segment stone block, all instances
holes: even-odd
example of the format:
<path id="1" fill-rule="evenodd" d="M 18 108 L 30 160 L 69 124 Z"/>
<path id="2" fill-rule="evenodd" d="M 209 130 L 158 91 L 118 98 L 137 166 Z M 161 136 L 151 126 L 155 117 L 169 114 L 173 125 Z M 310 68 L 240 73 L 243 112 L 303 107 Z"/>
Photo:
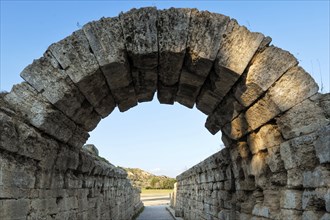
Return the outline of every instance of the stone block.
<path id="1" fill-rule="evenodd" d="M 256 204 L 253 209 L 252 212 L 252 214 L 258 216 L 268 218 L 270 217 L 270 212 L 268 207 L 263 206 L 260 204 Z"/>
<path id="2" fill-rule="evenodd" d="M 323 94 L 319 94 L 319 93 L 315 95 L 317 99 L 317 100 L 319 103 L 319 105 L 323 110 L 326 117 L 327 118 L 329 119 L 330 117 L 330 93 Z M 313 98 L 312 96 L 311 98 Z"/>
<path id="3" fill-rule="evenodd" d="M 281 144 L 283 140 L 280 132 L 277 126 L 275 125 L 269 124 L 265 124 L 267 125 L 262 126 L 259 130 L 250 134 L 247 139 L 252 155 L 253 154 L 257 153 L 258 151 L 268 149 Z"/>
<path id="4" fill-rule="evenodd" d="M 35 209 L 37 213 L 50 214 L 55 214 L 59 211 L 57 209 L 56 198 L 49 198 L 45 199 L 35 199 L 31 201 L 31 207 L 34 211 Z"/>
<path id="5" fill-rule="evenodd" d="M 259 176 L 265 173 L 266 169 L 266 164 L 265 159 L 267 155 L 267 153 L 260 153 L 253 155 L 250 165 L 251 174 L 255 176 Z"/>
<path id="6" fill-rule="evenodd" d="M 213 113 L 209 115 L 204 126 L 213 134 L 217 133 L 224 125 L 230 122 L 237 117 L 242 110 L 243 110 L 243 106 L 230 94 L 231 95 L 227 95 L 213 112 Z"/>
<path id="7" fill-rule="evenodd" d="M 303 181 L 303 172 L 298 168 L 292 168 L 294 169 L 287 170 L 287 187 L 290 188 L 298 188 L 298 189 L 302 187 Z"/>
<path id="8" fill-rule="evenodd" d="M 264 35 L 260 33 L 250 32 L 246 27 L 238 25 L 236 20 L 232 19 L 228 25 L 226 31 L 223 41 L 219 50 L 215 64 L 215 68 L 221 78 L 226 79 L 221 74 L 227 75 L 226 71 L 221 72 L 221 67 L 227 68 L 227 69 L 232 71 L 239 75 L 241 75 L 244 71 L 252 58 L 257 51 L 264 39 Z"/>
<path id="9" fill-rule="evenodd" d="M 211 69 L 221 44 L 229 19 L 228 17 L 220 14 L 211 13 L 207 11 L 202 11 L 192 10 L 191 13 L 187 44 L 187 52 L 186 52 L 183 70 L 186 72 L 190 73 L 190 76 L 194 75 L 199 76 L 200 80 L 196 83 L 187 81 L 182 81 L 182 75 L 180 78 L 176 101 L 190 108 L 192 108 L 195 102 L 199 92 L 203 84 Z M 187 95 L 185 90 L 191 90 L 191 94 Z"/>
<path id="10" fill-rule="evenodd" d="M 97 60 L 109 86 L 111 91 L 120 111 L 125 111 L 137 105 L 137 100 L 135 92 L 127 54 L 125 46 L 125 40 L 122 29 L 121 22 L 117 16 L 113 18 L 103 18 L 98 21 L 88 23 L 84 25 L 83 30 L 88 40 L 92 50 Z"/>
<path id="11" fill-rule="evenodd" d="M 98 63 L 94 55 L 90 49 L 89 43 L 83 31 L 84 30 L 78 30 L 68 37 L 58 42 L 51 45 L 48 49 L 49 51 L 54 57 L 65 72 L 79 89 L 81 93 L 85 96 L 88 101 L 94 108 L 97 113 L 103 117 L 105 117 L 110 114 L 116 105 L 114 102 L 113 98 L 102 72 L 101 71 Z"/>
<path id="12" fill-rule="evenodd" d="M 272 119 L 276 116 L 282 112 L 280 110 L 267 94 L 262 98 L 260 99 L 254 104 L 246 111 L 245 116 L 247 122 L 253 131 L 254 130 L 266 123 Z"/>
<path id="13" fill-rule="evenodd" d="M 233 120 L 229 123 L 228 123 L 223 127 L 222 132 L 223 132 L 230 138 L 234 140 L 238 140 L 252 130 L 251 129 L 248 124 L 244 113 L 241 113 Z M 210 131 L 211 133 L 213 132 L 211 131 Z"/>
<path id="14" fill-rule="evenodd" d="M 51 103 L 76 123 L 82 126 L 85 130 L 89 131 L 93 130 L 101 119 L 101 117 L 95 112 L 90 104 L 74 84 L 66 73 L 54 64 L 53 66 L 52 62 L 58 62 L 48 52 L 45 55 L 28 66 L 21 72 L 21 77 L 27 81 L 31 85 Z"/>
<path id="15" fill-rule="evenodd" d="M 295 220 L 301 220 L 302 218 L 302 211 L 295 210 L 285 209 L 281 209 L 281 217 L 282 219 Z"/>
<path id="16" fill-rule="evenodd" d="M 159 79 L 158 84 L 158 98 L 160 103 L 169 104 L 173 104 L 177 90 L 177 84 L 179 80 L 181 70 L 184 60 L 186 49 L 188 31 L 191 11 L 191 9 L 179 9 L 171 8 L 166 10 L 159 10 L 158 13 L 157 26 L 157 30 L 159 53 L 158 75 Z"/>
<path id="17" fill-rule="evenodd" d="M 323 197 L 325 201 L 325 207 L 327 212 L 330 212 L 330 189 L 327 189 L 327 191 L 323 193 Z"/>
<path id="18" fill-rule="evenodd" d="M 0 124 L 1 122 L 0 131 L 0 148 L 12 152 L 17 152 L 19 149 L 18 141 L 19 143 L 18 137 L 18 133 L 16 130 L 16 124 L 12 117 L 9 116 L 3 112 L 0 111 Z"/>
<path id="19" fill-rule="evenodd" d="M 0 156 L 0 186 L 15 188 L 29 189 L 33 189 L 36 180 L 35 176 L 36 168 L 36 163 L 30 160 L 31 161 L 18 160 L 15 158 L 11 156 L 4 153 L 3 152 Z"/>
<path id="20" fill-rule="evenodd" d="M 121 22 L 123 30 L 123 35 L 125 40 L 125 44 L 129 57 L 132 61 L 132 75 L 136 94 L 139 102 L 148 101 L 152 100 L 157 87 L 157 78 L 158 54 L 157 31 L 157 12 L 156 8 L 148 7 L 147 8 L 133 9 L 128 12 L 120 14 L 119 18 Z"/>
<path id="21" fill-rule="evenodd" d="M 318 162 L 315 153 L 314 143 L 316 138 L 316 134 L 310 134 L 312 135 L 307 135 L 298 137 L 282 143 L 280 146 L 280 151 L 281 157 L 284 162 L 285 169 L 290 169 L 298 167 L 303 168 L 307 168 L 311 169 L 315 167 Z"/>
<path id="22" fill-rule="evenodd" d="M 306 72 L 305 72 L 303 68 L 297 66 L 288 70 L 269 90 L 268 94 L 277 107 L 283 112 L 287 110 L 306 99 L 318 92 L 318 86 L 312 77 Z"/>
<path id="23" fill-rule="evenodd" d="M 78 207 L 78 201 L 76 197 L 65 197 L 61 198 L 58 198 L 56 202 L 58 206 L 58 209 L 60 212 L 72 210 L 73 209 L 77 209 Z"/>
<path id="24" fill-rule="evenodd" d="M 309 211 L 304 211 L 302 216 L 302 220 L 320 220 L 324 213 L 325 212 Z"/>
<path id="25" fill-rule="evenodd" d="M 282 190 L 280 196 L 280 204 L 281 208 L 290 209 L 302 210 L 302 191 L 296 190 Z"/>
<path id="26" fill-rule="evenodd" d="M 321 220 L 325 220 L 330 219 L 330 214 L 328 213 L 324 213 L 324 215 L 319 219 Z"/>
<path id="27" fill-rule="evenodd" d="M 289 139 L 306 134 L 312 133 L 318 129 L 329 124 L 329 119 L 326 119 L 324 114 L 323 109 L 318 106 L 317 103 L 308 99 L 295 106 L 286 112 L 277 119 L 277 123 L 281 131 L 284 138 Z"/>
<path id="28" fill-rule="evenodd" d="M 99 152 L 95 145 L 91 144 L 87 144 L 83 146 L 83 149 L 87 150 L 87 151 L 96 156 L 100 155 L 99 154 Z"/>
<path id="29" fill-rule="evenodd" d="M 77 168 L 79 164 L 79 152 L 75 151 L 71 149 L 67 146 L 66 145 L 62 145 L 57 156 L 56 161 L 55 168 L 62 171 L 67 171 L 65 170 L 70 169 L 74 170 L 77 169 Z"/>
<path id="30" fill-rule="evenodd" d="M 298 63 L 296 59 L 293 55 L 288 52 L 274 46 L 270 46 L 256 56 L 248 70 L 247 74 L 240 82 L 236 88 L 235 96 L 240 103 L 244 106 L 248 107 L 273 85 L 287 70 L 294 66 Z"/>
<path id="31" fill-rule="evenodd" d="M 245 26 L 239 26 L 235 20 L 231 20 L 228 25 L 222 42 L 214 64 L 214 70 L 210 74 L 209 80 L 205 83 L 197 100 L 196 107 L 206 114 L 209 115 L 225 96 L 244 71 L 248 64 L 259 47 L 264 38 L 263 34 L 250 32 Z"/>
<path id="32" fill-rule="evenodd" d="M 330 126 L 325 126 L 327 127 L 320 128 L 317 132 L 318 136 L 316 141 L 315 142 L 315 151 L 318 158 L 321 164 L 330 162 Z"/>
<path id="33" fill-rule="evenodd" d="M 267 148 L 268 154 L 266 157 L 266 163 L 269 167 L 272 172 L 274 173 L 278 172 L 282 172 L 285 171 L 284 167 L 284 163 L 281 157 L 280 152 L 280 145 L 272 147 L 271 148 Z"/>
<path id="34" fill-rule="evenodd" d="M 314 210 L 312 211 L 321 210 L 325 210 L 326 206 L 326 201 L 325 203 L 324 196 L 325 192 L 322 191 L 306 190 L 303 192 L 302 199 L 302 209 L 305 210 Z"/>
<path id="35" fill-rule="evenodd" d="M 328 187 L 329 189 L 330 185 L 330 172 L 328 168 L 320 166 L 318 166 L 312 171 L 304 171 L 303 174 L 303 187 L 305 188 L 309 188 Z"/>
<path id="36" fill-rule="evenodd" d="M 4 98 L 8 104 L 14 108 L 16 112 L 22 115 L 27 115 L 26 119 L 34 126 L 40 129 L 40 130 L 61 141 L 66 142 L 70 139 L 76 127 L 75 123 L 72 121 L 60 111 L 56 109 L 49 103 L 30 86 L 26 83 L 21 83 L 13 87 L 11 92 L 7 94 Z"/>
<path id="37" fill-rule="evenodd" d="M 26 199 L 10 200 L 3 199 L 5 200 L 0 200 L 0 219 L 26 219 L 27 214 L 28 215 L 30 208 L 30 200 Z"/>

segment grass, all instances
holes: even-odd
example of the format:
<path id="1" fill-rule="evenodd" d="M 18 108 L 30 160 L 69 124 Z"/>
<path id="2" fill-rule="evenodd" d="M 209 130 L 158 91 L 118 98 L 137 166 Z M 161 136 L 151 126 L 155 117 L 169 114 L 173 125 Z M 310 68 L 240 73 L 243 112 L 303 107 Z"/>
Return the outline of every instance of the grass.
<path id="1" fill-rule="evenodd" d="M 142 189 L 141 191 L 141 195 L 167 195 L 172 192 L 174 191 L 171 189 Z"/>

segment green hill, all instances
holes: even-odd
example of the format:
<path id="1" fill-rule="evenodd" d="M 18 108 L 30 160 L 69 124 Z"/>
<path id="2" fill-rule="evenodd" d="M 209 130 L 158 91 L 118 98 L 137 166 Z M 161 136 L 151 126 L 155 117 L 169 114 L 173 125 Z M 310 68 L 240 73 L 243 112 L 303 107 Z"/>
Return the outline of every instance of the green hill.
<path id="1" fill-rule="evenodd" d="M 128 177 L 131 181 L 133 185 L 139 188 L 144 189 L 173 189 L 174 187 L 174 183 L 177 181 L 173 178 L 172 178 L 165 176 L 157 176 L 155 175 L 138 168 L 122 168 L 125 169 L 128 175 Z"/>

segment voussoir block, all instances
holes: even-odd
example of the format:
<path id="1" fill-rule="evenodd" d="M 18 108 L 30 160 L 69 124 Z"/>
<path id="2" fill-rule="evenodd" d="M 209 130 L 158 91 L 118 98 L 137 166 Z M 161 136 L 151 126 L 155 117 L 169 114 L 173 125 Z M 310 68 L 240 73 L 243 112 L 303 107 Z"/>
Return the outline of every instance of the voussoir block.
<path id="1" fill-rule="evenodd" d="M 212 112 L 243 73 L 256 52 L 262 46 L 262 43 L 265 38 L 263 34 L 249 31 L 246 27 L 237 25 L 236 20 L 231 20 L 229 23 L 225 33 L 224 33 L 220 48 L 214 63 L 214 71 L 211 72 L 209 78 L 204 85 L 198 97 L 196 105 L 201 111 L 208 115 Z"/>
<path id="2" fill-rule="evenodd" d="M 133 9 L 126 13 L 122 13 L 119 17 L 121 21 L 122 25 L 125 44 L 129 58 L 132 62 L 131 70 L 136 94 L 139 102 L 150 101 L 152 100 L 157 88 L 157 82 L 158 74 L 157 75 L 158 58 L 157 25 L 156 27 L 157 19 L 157 9 L 152 7 L 146 7 L 148 8 Z"/>
<path id="3" fill-rule="evenodd" d="M 11 92 L 7 94 L 4 98 L 7 103 L 14 108 L 16 112 L 17 112 L 23 116 L 28 120 L 30 124 L 36 127 L 42 131 L 59 140 L 65 143 L 69 141 L 73 134 L 76 129 L 76 124 L 72 121 L 60 111 L 55 108 L 42 96 L 33 88 L 25 82 L 14 86 Z"/>
<path id="4" fill-rule="evenodd" d="M 59 63 L 61 67 L 79 89 L 100 116 L 105 117 L 110 114 L 115 107 L 116 106 L 106 81 L 101 71 L 98 63 L 93 53 L 91 52 L 89 43 L 83 31 L 84 30 L 78 30 L 68 37 L 58 42 L 51 45 L 48 49 Z"/>
<path id="5" fill-rule="evenodd" d="M 137 100 L 135 92 L 129 63 L 125 43 L 121 21 L 117 16 L 113 18 L 103 18 L 98 21 L 91 22 L 84 25 L 83 30 L 89 42 L 91 48 L 97 60 L 104 75 L 119 109 L 122 112 L 128 110 L 128 109 L 137 105 Z"/>
<path id="6" fill-rule="evenodd" d="M 52 55 L 46 52 L 45 57 L 35 60 L 21 72 L 21 76 L 51 103 L 71 119 L 88 131 L 93 130 L 101 119 L 101 117 L 95 112 L 90 104 L 74 84 L 67 74 L 62 69 L 55 67 L 58 63 Z"/>
<path id="7" fill-rule="evenodd" d="M 235 92 L 235 96 L 237 99 L 243 106 L 248 107 L 273 85 L 288 69 L 298 64 L 298 62 L 294 56 L 288 52 L 274 46 L 270 46 L 265 49 L 261 53 L 257 54 L 250 67 L 245 77 L 243 77 L 237 86 Z"/>
<path id="8" fill-rule="evenodd" d="M 158 13 L 157 27 L 158 41 L 159 53 L 158 76 L 158 89 L 157 93 L 160 103 L 169 104 L 173 104 L 175 99 L 176 91 L 177 93 L 179 79 L 181 70 L 183 64 L 186 51 L 186 47 L 189 24 L 190 19 L 191 9 L 179 9 L 172 8 L 165 10 L 159 10 Z"/>
<path id="9" fill-rule="evenodd" d="M 211 69 L 220 47 L 221 42 L 229 21 L 229 17 L 219 14 L 212 13 L 205 11 L 192 10 L 191 14 L 188 37 L 187 44 L 187 49 L 183 69 L 179 83 L 179 88 L 177 94 L 176 101 L 190 108 L 193 107 L 200 90 Z M 201 78 L 197 84 L 194 79 L 196 77 Z M 185 92 L 188 90 L 191 91 L 189 95 Z M 189 77 L 182 77 L 183 74 Z M 193 80 L 186 80 L 190 78 Z"/>

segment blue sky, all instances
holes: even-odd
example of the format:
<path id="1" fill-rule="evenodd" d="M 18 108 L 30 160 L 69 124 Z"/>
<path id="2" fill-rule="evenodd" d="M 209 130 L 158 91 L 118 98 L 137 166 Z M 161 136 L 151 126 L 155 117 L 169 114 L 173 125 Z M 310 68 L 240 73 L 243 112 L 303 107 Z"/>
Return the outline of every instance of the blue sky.
<path id="1" fill-rule="evenodd" d="M 134 7 L 155 6 L 160 9 L 172 7 L 194 7 L 200 9 L 224 14 L 236 19 L 242 25 L 246 26 L 252 31 L 257 31 L 272 37 L 272 44 L 289 51 L 297 57 L 301 66 L 313 76 L 319 85 L 323 84 L 323 92 L 330 92 L 329 55 L 329 1 L 12 1 L 1 1 L 1 58 L 0 91 L 9 91 L 13 85 L 22 81 L 19 75 L 23 68 L 42 55 L 49 45 L 62 39 L 69 35 L 87 22 L 105 17 L 113 17 Z M 219 150 L 222 146 L 220 133 L 212 137 L 203 126 L 207 116 L 195 109 L 189 109 L 179 105 L 160 105 L 155 97 L 153 102 L 143 103 L 125 113 L 121 113 L 117 110 L 101 122 L 97 128 L 92 132 L 88 143 L 94 143 L 99 149 L 101 155 L 116 165 L 131 167 L 139 167 L 157 174 L 165 174 L 173 177 Z"/>

